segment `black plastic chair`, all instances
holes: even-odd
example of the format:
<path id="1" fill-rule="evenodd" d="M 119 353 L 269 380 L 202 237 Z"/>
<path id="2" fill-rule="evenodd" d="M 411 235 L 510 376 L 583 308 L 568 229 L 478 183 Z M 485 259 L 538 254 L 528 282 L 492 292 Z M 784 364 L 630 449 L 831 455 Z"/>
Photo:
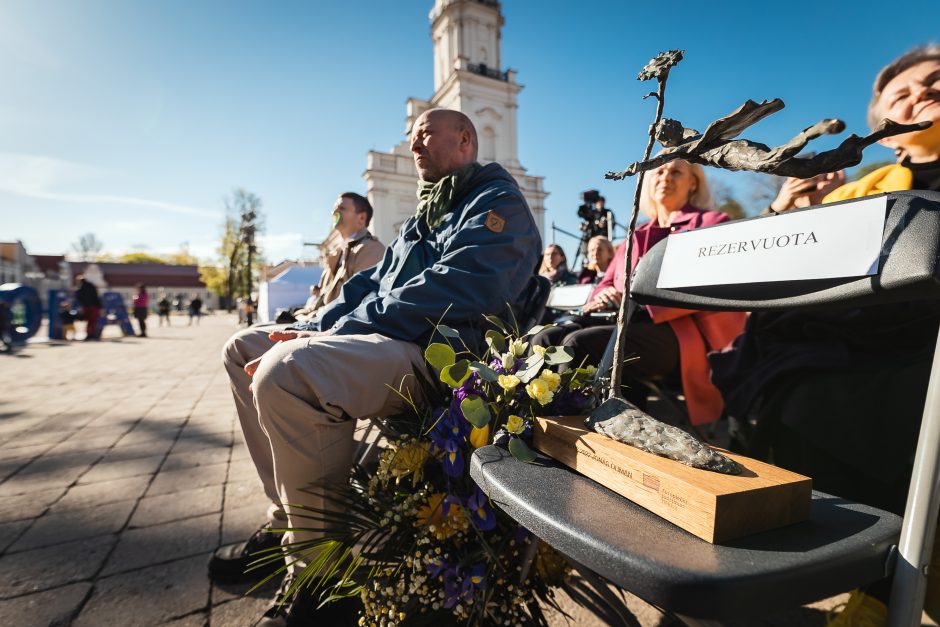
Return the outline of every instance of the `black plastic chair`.
<path id="1" fill-rule="evenodd" d="M 931 555 L 940 491 L 940 350 L 934 358 L 904 520 L 894 514 L 814 491 L 809 521 L 715 546 L 703 541 L 590 480 L 544 457 L 527 466 L 495 446 L 480 449 L 473 455 L 471 475 L 496 504 L 550 545 L 647 601 L 687 619 L 719 619 L 755 617 L 818 600 L 894 575 L 889 625 L 918 625 L 921 617 L 926 567 Z M 655 246 L 639 263 L 630 287 L 637 302 L 695 309 L 756 311 L 861 306 L 921 299 L 940 299 L 940 193 L 900 192 L 886 195 L 888 209 L 878 274 L 861 278 L 714 286 L 679 290 L 658 289 L 656 285 L 667 242 Z M 774 215 L 753 219 L 774 220 Z"/>

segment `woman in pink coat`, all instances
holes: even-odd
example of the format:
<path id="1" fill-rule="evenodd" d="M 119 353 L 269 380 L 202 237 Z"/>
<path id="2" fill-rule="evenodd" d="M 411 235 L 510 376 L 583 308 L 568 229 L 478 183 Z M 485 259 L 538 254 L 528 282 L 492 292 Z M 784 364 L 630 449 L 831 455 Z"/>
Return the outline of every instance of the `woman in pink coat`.
<path id="1" fill-rule="evenodd" d="M 715 421 L 722 413 L 722 401 L 717 389 L 711 385 L 706 353 L 727 346 L 743 329 L 746 314 L 723 312 L 700 312 L 672 308 L 648 306 L 636 309 L 627 332 L 626 356 L 638 357 L 627 364 L 627 397 L 642 407 L 645 403 L 645 388 L 636 380 L 667 375 L 679 371 L 691 421 L 697 425 Z M 670 234 L 728 221 L 730 216 L 711 209 L 713 204 L 702 167 L 678 159 L 649 172 L 644 179 L 640 209 L 650 219 L 635 230 L 631 267 L 635 269 L 638 259 Z M 617 248 L 614 260 L 582 309 L 582 315 L 556 327 L 549 328 L 532 339 L 533 344 L 545 346 L 562 344 L 575 350 L 575 362 L 598 363 L 615 328 L 603 314 L 616 311 L 622 298 L 626 276 L 626 241 Z"/>

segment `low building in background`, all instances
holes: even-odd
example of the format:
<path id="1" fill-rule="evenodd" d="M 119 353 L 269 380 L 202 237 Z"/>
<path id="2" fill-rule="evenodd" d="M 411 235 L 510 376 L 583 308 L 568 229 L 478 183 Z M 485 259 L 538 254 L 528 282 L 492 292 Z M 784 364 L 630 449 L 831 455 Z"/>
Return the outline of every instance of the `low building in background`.
<path id="1" fill-rule="evenodd" d="M 0 242 L 0 284 L 11 283 L 17 283 L 34 288 L 39 295 L 44 311 L 48 306 L 48 290 L 69 288 L 71 284 L 67 261 L 63 255 L 30 255 L 21 241 L 14 242 Z"/>
<path id="2" fill-rule="evenodd" d="M 120 292 L 126 305 L 130 306 L 138 285 L 144 284 L 150 297 L 151 310 L 155 311 L 162 294 L 166 294 L 175 310 L 185 312 L 190 301 L 197 296 L 202 300 L 204 309 L 219 309 L 219 298 L 209 291 L 201 279 L 196 265 L 174 265 L 151 263 L 69 262 L 69 268 L 72 286 L 77 275 L 83 274 L 102 291 Z"/>

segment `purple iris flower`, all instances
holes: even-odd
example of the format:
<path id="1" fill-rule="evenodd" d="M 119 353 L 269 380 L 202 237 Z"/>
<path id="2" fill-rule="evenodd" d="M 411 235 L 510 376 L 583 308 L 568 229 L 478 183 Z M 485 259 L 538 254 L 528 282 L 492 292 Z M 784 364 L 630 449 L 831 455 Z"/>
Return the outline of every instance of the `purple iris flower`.
<path id="1" fill-rule="evenodd" d="M 591 407 L 593 401 L 593 397 L 588 391 L 582 390 L 560 390 L 555 394 L 552 402 L 544 410 L 546 414 L 565 415 L 575 415 L 586 413 Z"/>
<path id="2" fill-rule="evenodd" d="M 472 567 L 464 574 L 461 588 L 462 598 L 468 601 L 471 600 L 475 591 L 487 588 L 487 582 L 485 570 L 485 565 L 481 562 Z"/>
<path id="3" fill-rule="evenodd" d="M 455 568 L 448 568 L 443 573 L 445 598 L 444 603 L 444 607 L 449 609 L 455 606 L 463 597 L 463 592 L 459 580 L 458 570 Z"/>
<path id="4" fill-rule="evenodd" d="M 445 570 L 453 568 L 441 557 L 433 557 L 426 566 L 426 568 L 432 577 L 439 577 Z"/>
<path id="5" fill-rule="evenodd" d="M 464 457 L 460 445 L 456 440 L 448 439 L 444 443 L 443 447 L 444 455 L 442 459 L 442 466 L 445 473 L 451 477 L 457 477 L 461 476 L 464 466 Z"/>
<path id="6" fill-rule="evenodd" d="M 486 496 L 478 486 L 474 485 L 474 491 L 467 501 L 467 508 L 476 527 L 482 531 L 490 531 L 494 529 L 496 525 L 496 516 Z"/>
<path id="7" fill-rule="evenodd" d="M 525 359 L 521 358 L 516 358 L 513 367 L 508 371 L 502 366 L 502 360 L 498 358 L 494 358 L 489 363 L 489 365 L 497 375 L 504 374 L 514 374 L 525 364 Z"/>

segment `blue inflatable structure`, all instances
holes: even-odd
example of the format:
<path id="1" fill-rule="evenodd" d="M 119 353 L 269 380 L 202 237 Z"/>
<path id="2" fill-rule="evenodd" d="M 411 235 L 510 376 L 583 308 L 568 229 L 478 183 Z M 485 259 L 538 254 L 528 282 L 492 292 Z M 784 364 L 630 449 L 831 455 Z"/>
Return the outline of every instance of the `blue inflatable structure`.
<path id="1" fill-rule="evenodd" d="M 42 321 L 42 305 L 38 294 L 34 288 L 15 283 L 0 284 L 0 316 L 4 316 L 6 324 L 0 325 L 13 343 L 21 344 L 38 332 Z"/>

